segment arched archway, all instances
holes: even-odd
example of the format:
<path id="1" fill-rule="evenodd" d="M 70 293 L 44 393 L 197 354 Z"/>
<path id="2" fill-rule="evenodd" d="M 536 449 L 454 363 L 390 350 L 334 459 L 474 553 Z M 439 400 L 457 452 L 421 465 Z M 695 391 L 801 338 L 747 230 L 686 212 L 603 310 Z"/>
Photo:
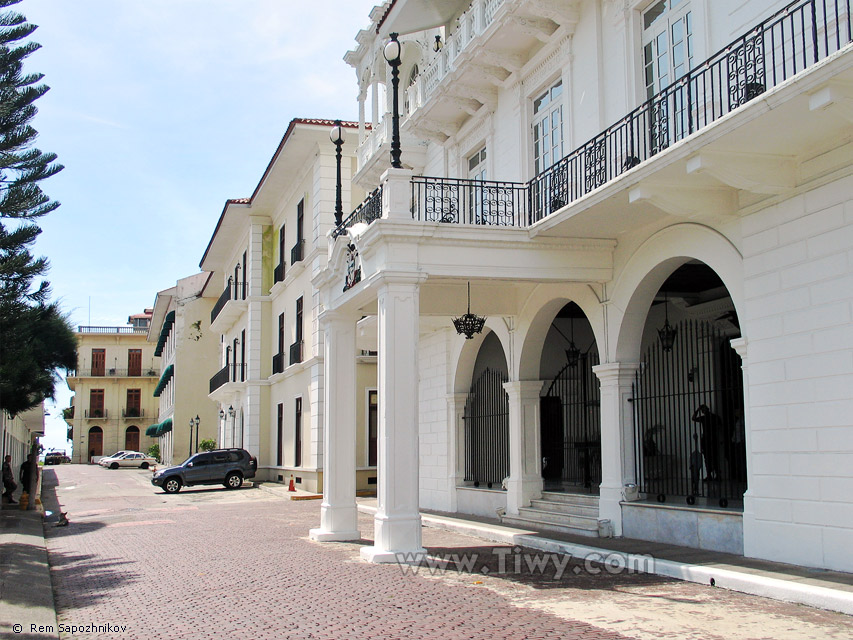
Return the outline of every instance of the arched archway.
<path id="1" fill-rule="evenodd" d="M 103 430 L 98 426 L 92 426 L 88 432 L 88 444 L 87 448 L 90 462 L 93 457 L 102 456 L 103 454 Z"/>
<path id="2" fill-rule="evenodd" d="M 601 481 L 601 435 L 599 382 L 592 369 L 599 363 L 597 343 L 591 325 L 582 309 L 575 302 L 569 302 L 562 307 L 553 318 L 541 346 L 539 378 L 545 382 L 540 400 L 540 426 L 543 487 L 546 491 L 575 491 L 579 489 L 596 492 Z"/>
<path id="3" fill-rule="evenodd" d="M 720 274 L 699 259 L 662 262 L 647 278 L 661 283 L 651 300 L 641 330 L 637 332 L 640 363 L 632 389 L 636 474 L 640 491 L 661 502 L 674 499 L 692 505 L 734 506 L 739 504 L 746 487 L 746 463 L 743 384 L 740 360 L 730 344 L 732 339 L 741 337 L 740 326 L 733 299 Z"/>
<path id="4" fill-rule="evenodd" d="M 140 441 L 140 432 L 139 427 L 132 425 L 125 430 L 125 444 L 124 449 L 132 451 L 139 451 Z"/>
<path id="5" fill-rule="evenodd" d="M 501 341 L 494 332 L 489 332 L 480 343 L 471 373 L 471 385 L 467 396 L 463 415 L 464 443 L 464 482 L 475 487 L 500 488 L 503 479 L 509 475 L 509 407 L 507 394 L 503 386 L 508 380 L 508 369 L 506 357 Z"/>

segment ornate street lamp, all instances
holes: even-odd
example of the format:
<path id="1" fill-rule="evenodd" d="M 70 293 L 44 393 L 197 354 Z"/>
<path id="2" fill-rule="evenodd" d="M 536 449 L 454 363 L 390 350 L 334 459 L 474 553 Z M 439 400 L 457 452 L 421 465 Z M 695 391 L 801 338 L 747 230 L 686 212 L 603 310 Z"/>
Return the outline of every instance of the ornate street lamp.
<path id="1" fill-rule="evenodd" d="M 194 421 L 191 417 L 189 420 L 189 446 L 188 457 L 192 455 L 192 447 L 193 431 Z"/>
<path id="2" fill-rule="evenodd" d="M 334 125 L 330 132 L 330 136 L 331 142 L 336 146 L 336 193 L 335 216 L 335 224 L 339 227 L 342 223 L 342 189 L 341 174 L 342 148 L 345 138 L 344 131 L 341 120 L 335 120 Z"/>
<path id="3" fill-rule="evenodd" d="M 236 412 L 233 406 L 229 405 L 228 414 L 232 420 L 231 447 L 234 447 L 234 444 L 236 432 Z"/>
<path id="4" fill-rule="evenodd" d="M 197 453 L 199 449 L 199 431 L 200 419 L 198 415 L 194 419 L 195 430 L 196 442 L 195 452 Z"/>
<path id="5" fill-rule="evenodd" d="M 677 328 L 670 325 L 668 318 L 668 296 L 665 290 L 665 322 L 662 328 L 658 329 L 659 338 L 663 351 L 668 353 L 672 351 L 677 333 Z"/>
<path id="6" fill-rule="evenodd" d="M 433 44 L 433 49 L 436 53 L 440 52 L 443 47 L 442 38 L 441 40 L 441 35 L 436 35 L 435 37 L 435 41 Z"/>
<path id="7" fill-rule="evenodd" d="M 225 430 L 227 426 L 225 419 L 226 414 L 224 410 L 220 407 L 219 416 L 220 423 L 219 425 L 220 431 L 218 435 L 220 444 L 224 443 L 225 437 Z"/>
<path id="8" fill-rule="evenodd" d="M 458 334 L 464 334 L 467 339 L 472 339 L 474 334 L 478 334 L 482 332 L 486 318 L 471 313 L 470 308 L 470 281 L 468 284 L 468 309 L 467 313 L 460 317 L 452 320 Z"/>
<path id="9" fill-rule="evenodd" d="M 391 163 L 392 168 L 403 168 L 400 159 L 401 154 L 399 130 L 399 112 L 398 103 L 399 81 L 399 67 L 401 63 L 401 45 L 397 39 L 398 33 L 390 33 L 390 40 L 385 46 L 383 50 L 383 54 L 385 58 L 391 66 L 392 72 L 392 99 L 393 103 L 392 116 L 392 122 Z"/>

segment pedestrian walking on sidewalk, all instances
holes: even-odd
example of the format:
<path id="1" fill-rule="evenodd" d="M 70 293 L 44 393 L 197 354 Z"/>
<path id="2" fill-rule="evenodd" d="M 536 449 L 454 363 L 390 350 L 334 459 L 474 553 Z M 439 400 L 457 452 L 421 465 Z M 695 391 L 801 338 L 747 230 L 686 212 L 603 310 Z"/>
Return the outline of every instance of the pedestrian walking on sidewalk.
<path id="1" fill-rule="evenodd" d="M 20 468 L 20 480 L 23 486 L 23 490 L 27 492 L 29 497 L 29 501 L 27 505 L 27 510 L 35 509 L 35 500 L 34 496 L 37 490 L 38 484 L 38 477 L 39 471 L 37 457 L 35 453 L 30 453 L 25 461 Z"/>
<path id="2" fill-rule="evenodd" d="M 14 479 L 14 475 L 11 464 L 12 456 L 7 454 L 5 457 L 2 468 L 2 477 L 4 490 L 3 497 L 7 499 L 10 504 L 17 504 L 13 497 L 13 493 L 17 488 L 17 484 Z"/>

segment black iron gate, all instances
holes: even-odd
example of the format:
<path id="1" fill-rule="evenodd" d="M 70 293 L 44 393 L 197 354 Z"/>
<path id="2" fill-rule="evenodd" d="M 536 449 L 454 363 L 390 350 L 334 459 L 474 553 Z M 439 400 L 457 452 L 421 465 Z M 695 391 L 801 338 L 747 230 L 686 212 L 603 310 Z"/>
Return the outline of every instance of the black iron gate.
<path id="1" fill-rule="evenodd" d="M 476 486 L 485 485 L 490 488 L 494 486 L 500 487 L 502 482 L 509 474 L 509 407 L 508 396 L 503 386 L 508 379 L 504 373 L 487 368 L 472 386 L 466 402 L 464 416 L 465 456 L 465 481 L 471 482 Z"/>
<path id="2" fill-rule="evenodd" d="M 597 353 L 581 354 L 576 364 L 567 364 L 554 379 L 540 402 L 541 444 L 543 465 L 542 474 L 546 489 L 557 489 L 570 486 L 581 486 L 591 490 L 598 487 L 601 481 L 600 431 L 600 389 L 598 379 L 591 368 L 599 363 Z"/>
<path id="3" fill-rule="evenodd" d="M 743 384 L 740 358 L 730 345 L 730 337 L 725 336 L 710 322 L 686 320 L 678 324 L 676 338 L 671 351 L 665 352 L 657 339 L 648 348 L 636 376 L 632 392 L 635 431 L 637 479 L 640 491 L 656 496 L 661 503 L 669 496 L 683 496 L 691 506 L 700 497 L 727 507 L 729 499 L 741 499 L 746 488 L 746 459 L 743 414 Z"/>

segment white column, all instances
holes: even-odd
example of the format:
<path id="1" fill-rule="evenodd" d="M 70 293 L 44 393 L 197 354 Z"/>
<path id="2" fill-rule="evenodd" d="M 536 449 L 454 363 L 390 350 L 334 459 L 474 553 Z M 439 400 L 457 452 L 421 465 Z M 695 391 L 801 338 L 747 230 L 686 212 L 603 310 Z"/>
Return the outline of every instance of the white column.
<path id="1" fill-rule="evenodd" d="M 616 537 L 622 535 L 622 516 L 620 503 L 624 497 L 623 488 L 625 484 L 635 482 L 633 420 L 630 402 L 632 387 L 639 364 L 633 363 L 609 363 L 595 366 L 593 370 L 600 382 L 601 452 L 602 478 L 600 489 L 599 518 L 610 520 Z"/>
<path id="2" fill-rule="evenodd" d="M 360 540 L 361 536 L 357 523 L 356 492 L 356 339 L 356 316 L 325 310 L 319 319 L 324 332 L 324 398 L 323 501 L 321 505 L 321 527 L 308 532 L 312 540 L 322 541 Z"/>
<path id="3" fill-rule="evenodd" d="M 361 557 L 372 562 L 396 562 L 398 553 L 420 553 L 424 551 L 421 544 L 421 519 L 419 514 L 418 395 L 418 371 L 417 358 L 419 331 L 419 275 L 401 276 L 381 284 L 378 297 L 378 325 L 379 350 L 378 361 L 379 415 L 378 470 L 378 509 L 375 516 L 375 546 L 361 548 Z"/>
<path id="4" fill-rule="evenodd" d="M 503 384 L 508 395 L 509 403 L 509 441 L 510 473 L 507 485 L 507 513 L 517 516 L 520 507 L 528 507 L 532 500 L 541 497 L 543 486 L 540 464 L 540 395 L 544 382 L 538 381 L 512 381 Z"/>

